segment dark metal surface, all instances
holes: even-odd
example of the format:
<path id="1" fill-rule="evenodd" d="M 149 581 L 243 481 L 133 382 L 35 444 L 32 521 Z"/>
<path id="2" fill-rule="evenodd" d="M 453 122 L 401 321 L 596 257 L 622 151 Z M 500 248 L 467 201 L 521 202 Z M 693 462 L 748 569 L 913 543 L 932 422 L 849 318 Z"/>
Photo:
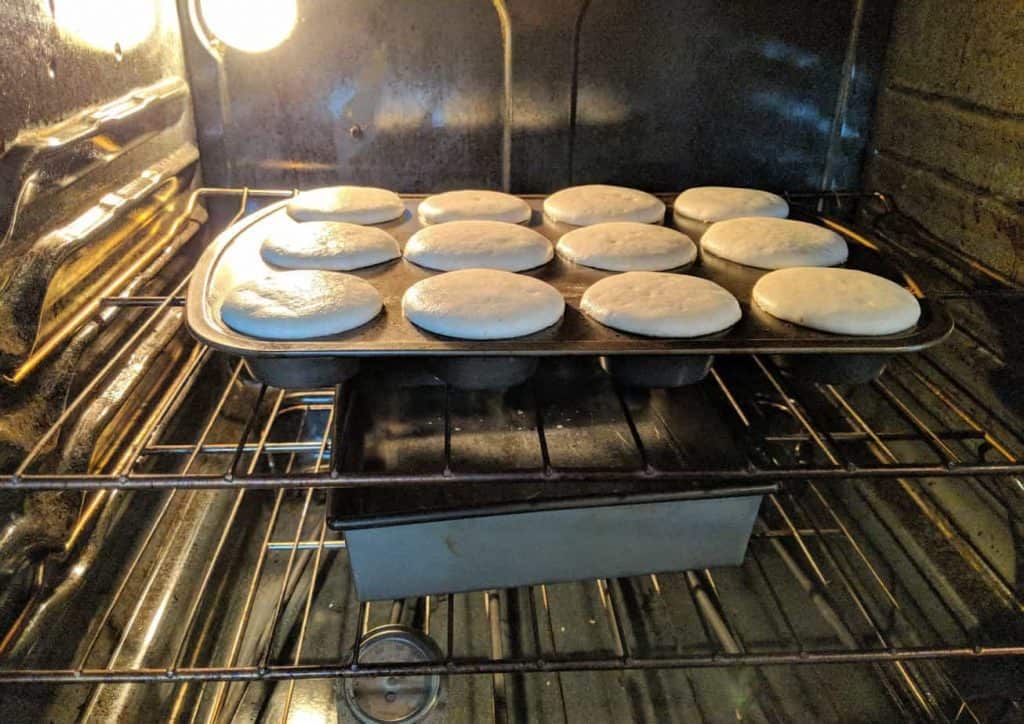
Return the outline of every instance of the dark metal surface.
<path id="1" fill-rule="evenodd" d="M 222 63 L 209 54 L 186 19 L 183 35 L 191 72 L 207 178 L 215 184 L 303 187 L 341 180 L 418 190 L 479 186 L 499 188 L 502 182 L 504 63 L 499 13 L 487 0 L 454 0 L 443 4 L 357 0 L 340 6 L 331 0 L 305 0 L 299 3 L 299 21 L 291 36 L 278 47 L 256 55 L 225 48 Z"/>
<path id="2" fill-rule="evenodd" d="M 507 180 L 515 193 L 550 192 L 571 183 L 609 181 L 662 190 L 702 183 L 814 189 L 824 182 L 856 184 L 892 1 L 870 0 L 858 16 L 854 0 L 804 1 L 778 3 L 657 0 L 640 4 L 618 0 L 576 0 L 556 4 L 539 0 L 460 0 L 443 4 L 361 0 L 340 6 L 329 0 L 300 0 L 298 26 L 279 47 L 258 55 L 226 50 L 220 64 L 188 26 L 184 33 L 199 121 L 200 141 L 210 182 L 226 185 L 305 187 L 341 181 L 388 186 L 416 193 L 470 186 L 501 188 Z"/>
<path id="3" fill-rule="evenodd" d="M 601 367 L 618 381 L 625 385 L 644 388 L 667 388 L 685 386 L 699 382 L 706 377 L 715 359 L 712 355 L 665 356 L 653 355 L 649 356 L 633 355 L 612 355 L 599 358 Z"/>
<path id="4" fill-rule="evenodd" d="M 234 332 L 220 321 L 219 309 L 226 291 L 244 279 L 260 275 L 269 270 L 258 252 L 267 231 L 261 220 L 285 213 L 280 203 L 257 213 L 217 237 L 199 260 L 187 297 L 188 325 L 197 338 L 213 347 L 242 356 L 292 356 L 299 365 L 302 357 L 414 355 L 640 355 L 774 353 L 904 353 L 918 351 L 942 341 L 950 332 L 952 324 L 939 305 L 922 298 L 922 318 L 916 327 L 902 334 L 874 337 L 854 337 L 818 332 L 774 319 L 750 303 L 750 292 L 755 282 L 766 272 L 705 255 L 688 273 L 716 281 L 739 298 L 745 316 L 738 324 L 721 334 L 687 340 L 667 340 L 620 333 L 588 319 L 579 309 L 581 295 L 592 284 L 610 273 L 575 265 L 556 257 L 552 262 L 528 273 L 553 285 L 566 299 L 566 315 L 558 325 L 530 336 L 506 340 L 472 341 L 445 338 L 420 331 L 401 315 L 401 297 L 408 286 L 435 273 L 402 259 L 355 272 L 375 285 L 383 297 L 385 312 L 365 326 L 336 337 L 297 341 L 261 340 Z M 848 266 L 878 273 L 902 284 L 908 280 L 876 251 L 848 235 L 851 251 Z M 408 197 L 405 217 L 382 226 L 404 244 L 419 226 L 415 211 L 418 200 Z M 528 197 L 536 212 L 530 225 L 553 241 L 571 227 L 552 222 L 540 213 L 541 197 Z"/>
<path id="5" fill-rule="evenodd" d="M 878 54 L 864 52 L 882 43 L 878 33 L 850 37 L 854 27 L 854 1 L 764 3 L 753 0 L 726 3 L 702 0 L 688 3 L 658 2 L 650 3 L 592 2 L 583 18 L 580 43 L 578 117 L 575 133 L 574 182 L 605 181 L 662 190 L 712 183 L 770 188 L 818 188 L 822 180 L 837 114 L 845 115 L 843 156 L 834 157 L 830 173 L 856 184 L 857 149 L 850 146 L 866 144 L 869 97 L 848 94 L 845 103 L 838 100 L 846 81 L 844 63 L 849 45 L 860 52 L 857 68 L 858 82 L 873 86 L 879 79 Z M 870 2 L 869 12 L 887 17 L 889 2 Z"/>

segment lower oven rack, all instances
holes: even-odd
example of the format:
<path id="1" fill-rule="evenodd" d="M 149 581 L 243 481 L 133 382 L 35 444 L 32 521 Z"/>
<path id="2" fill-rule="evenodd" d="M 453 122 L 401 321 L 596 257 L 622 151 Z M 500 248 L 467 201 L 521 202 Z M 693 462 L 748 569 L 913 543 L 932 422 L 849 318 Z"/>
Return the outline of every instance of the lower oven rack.
<path id="1" fill-rule="evenodd" d="M 134 552 L 110 585 L 102 613 L 67 660 L 0 654 L 0 684 L 110 684 L 134 682 L 173 684 L 179 701 L 218 713 L 231 704 L 242 681 L 288 681 L 284 711 L 305 679 L 489 674 L 496 709 L 518 682 L 503 675 L 535 674 L 565 690 L 570 672 L 685 670 L 689 681 L 705 669 L 754 672 L 752 704 L 773 719 L 775 676 L 812 663 L 865 675 L 885 692 L 894 711 L 940 719 L 971 713 L 965 695 L 938 664 L 1024 656 L 1024 637 L 1013 622 L 1024 610 L 1020 587 L 967 523 L 946 507 L 952 491 L 961 491 L 1017 533 L 1024 506 L 1022 443 L 1011 420 L 985 404 L 937 350 L 894 361 L 878 381 L 857 389 L 793 382 L 761 356 L 742 357 L 716 368 L 703 385 L 749 434 L 748 464 L 732 469 L 665 464 L 654 452 L 652 432 L 617 388 L 605 392 L 622 413 L 615 427 L 633 465 L 613 468 L 560 467 L 557 437 L 546 425 L 544 399 L 524 414 L 535 467 L 516 471 L 460 467 L 460 431 L 447 402 L 443 411 L 442 451 L 430 473 L 338 471 L 331 429 L 343 426 L 350 411 L 338 390 L 279 391 L 251 380 L 243 363 L 197 344 L 114 463 L 92 475 L 50 475 L 42 453 L 98 386 L 104 372 L 87 385 L 1 487 L 15 491 L 79 489 L 93 496 L 134 491 L 130 505 L 151 510 L 150 523 L 136 535 Z M 345 541 L 327 526 L 324 490 L 334 487 L 456 482 L 485 485 L 612 479 L 771 484 L 743 567 L 421 598 L 386 604 L 359 603 L 344 574 Z M 144 593 L 161 584 L 153 556 L 167 555 L 168 541 L 193 529 L 180 512 L 203 496 L 223 501 L 224 517 L 205 559 L 185 576 L 161 615 L 177 617 L 176 637 L 165 650 L 128 659 L 125 641 L 149 603 Z M 409 619 L 438 642 L 444 657 L 434 663 L 401 664 L 360 661 L 362 637 L 374 624 Z M 180 303 L 187 277 L 164 298 L 108 296 L 107 305 L 149 308 L 149 314 L 104 371 L 114 370 L 155 320 Z M 237 197 L 240 216 L 254 199 L 283 197 L 286 191 L 202 189 L 192 198 Z M 319 642 L 325 608 L 338 612 L 332 655 Z M 830 204 L 880 201 L 876 195 L 813 197 Z M 221 591 L 222 576 L 237 561 L 238 592 Z M 227 621 L 225 642 L 208 642 L 215 622 Z M 949 276 L 948 297 L 964 293 L 967 283 Z M 938 571 L 927 547 L 940 548 L 948 570 Z M 11 630 L 0 645 L 8 654 L 19 632 Z M 201 419 L 193 417 L 204 399 L 212 401 Z M 744 592 L 753 590 L 759 603 L 751 609 Z M 211 380 L 220 380 L 219 392 L 211 397 Z M 183 418 L 193 435 L 181 435 Z M 1022 694 L 1007 693 L 1013 707 Z"/>

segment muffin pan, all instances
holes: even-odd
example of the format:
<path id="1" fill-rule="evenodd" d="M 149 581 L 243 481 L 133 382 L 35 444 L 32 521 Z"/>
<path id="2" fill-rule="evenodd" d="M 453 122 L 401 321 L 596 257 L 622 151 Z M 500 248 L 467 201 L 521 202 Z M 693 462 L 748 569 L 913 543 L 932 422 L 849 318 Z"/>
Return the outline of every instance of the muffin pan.
<path id="1" fill-rule="evenodd" d="M 258 251 L 264 235 L 257 225 L 276 214 L 285 214 L 283 201 L 247 216 L 218 235 L 200 257 L 187 293 L 187 323 L 194 336 L 212 347 L 247 358 L 255 374 L 269 384 L 287 387 L 333 384 L 355 373 L 359 360 L 399 355 L 420 357 L 454 385 L 501 387 L 521 381 L 534 366 L 528 361 L 509 363 L 509 358 L 577 355 L 603 357 L 602 366 L 628 384 L 656 386 L 697 381 L 715 354 L 755 353 L 780 355 L 785 370 L 794 356 L 801 374 L 814 376 L 815 366 L 820 366 L 827 381 L 837 381 L 833 355 L 855 360 L 866 354 L 883 365 L 889 355 L 914 352 L 937 344 L 952 332 L 952 322 L 940 306 L 926 298 L 920 299 L 922 314 L 917 325 L 899 334 L 868 337 L 837 335 L 800 327 L 774 318 L 755 307 L 750 301 L 753 284 L 767 271 L 746 267 L 704 254 L 692 266 L 678 271 L 713 280 L 737 296 L 743 311 L 742 321 L 723 333 L 691 339 L 663 339 L 620 333 L 588 318 L 578 309 L 582 293 L 593 283 L 612 273 L 575 265 L 557 256 L 548 264 L 525 273 L 548 282 L 562 293 L 567 307 L 561 323 L 535 334 L 518 338 L 481 341 L 446 338 L 419 329 L 403 318 L 400 299 L 410 284 L 437 273 L 401 259 L 352 272 L 374 284 L 384 298 L 384 312 L 370 323 L 344 334 L 298 341 L 263 340 L 235 332 L 219 319 L 224 294 L 236 284 L 269 270 Z M 850 256 L 845 266 L 872 272 L 907 286 L 909 279 L 874 249 L 849 236 Z M 378 225 L 395 236 L 401 246 L 421 226 L 415 212 L 421 196 L 405 196 L 406 213 L 398 220 Z M 541 212 L 542 196 L 524 196 L 534 210 L 529 225 L 554 242 L 573 227 L 546 219 Z M 672 374 L 674 356 L 680 372 Z M 437 364 L 439 356 L 455 359 Z M 646 378 L 645 370 L 658 372 Z M 627 360 L 637 355 L 635 366 Z M 671 210 L 666 223 L 672 224 Z"/>

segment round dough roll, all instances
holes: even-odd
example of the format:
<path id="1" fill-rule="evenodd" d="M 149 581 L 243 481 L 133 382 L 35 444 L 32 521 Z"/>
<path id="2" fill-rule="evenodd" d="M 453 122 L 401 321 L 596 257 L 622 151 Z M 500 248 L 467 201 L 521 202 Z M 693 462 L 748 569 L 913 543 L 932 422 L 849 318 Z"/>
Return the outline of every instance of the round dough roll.
<path id="1" fill-rule="evenodd" d="M 301 192 L 287 203 L 287 213 L 297 221 L 340 221 L 361 224 L 371 224 L 382 223 L 401 217 L 404 212 L 404 205 L 398 194 L 382 188 L 341 185 L 343 186 L 324 187 Z"/>
<path id="2" fill-rule="evenodd" d="M 564 301 L 560 293 L 547 283 L 531 277 L 494 269 L 466 269 L 433 276 L 418 282 L 407 289 L 402 300 L 403 311 L 408 320 L 420 328 L 437 334 L 456 338 L 479 340 L 513 338 L 538 332 L 557 323 L 564 314 Z"/>
<path id="3" fill-rule="evenodd" d="M 578 226 L 585 226 L 598 223 L 617 221 L 631 221 L 643 223 L 660 223 L 664 220 L 665 206 L 657 197 L 645 192 L 625 187 L 607 185 L 582 185 L 561 190 L 546 198 L 543 205 L 544 213 L 552 220 Z"/>
<path id="4" fill-rule="evenodd" d="M 770 315 L 795 324 L 830 333 L 864 336 L 894 334 L 914 327 L 920 316 L 920 306 L 916 298 L 905 288 L 885 278 L 858 270 L 808 267 L 783 269 L 765 274 L 754 286 L 752 296 L 754 303 Z"/>
<path id="5" fill-rule="evenodd" d="M 522 199 L 509 194 L 488 190 L 456 190 L 429 196 L 419 204 L 418 214 L 423 224 L 435 224 L 453 221 L 472 220 L 498 221 L 516 224 L 527 222 L 531 217 L 531 209 L 528 203 Z"/>
<path id="6" fill-rule="evenodd" d="M 379 314 L 383 306 L 381 296 L 373 286 L 364 280 L 348 274 L 318 270 L 278 271 L 243 283 L 230 290 L 225 297 L 220 312 L 223 323 L 236 331 L 258 338 L 282 340 L 306 339 L 345 332 L 367 323 Z"/>
<path id="7" fill-rule="evenodd" d="M 688 218 L 704 222 L 713 222 L 742 217 L 763 217 L 786 218 L 789 213 L 789 205 L 783 198 L 775 194 L 757 189 L 734 187 L 705 186 L 688 189 L 676 196 L 673 206 L 675 212 Z"/>
<path id="8" fill-rule="evenodd" d="M 260 249 L 261 255 L 268 264 L 287 269 L 316 269 L 340 271 L 348 271 L 378 264 L 400 257 L 401 253 L 397 241 L 383 229 L 344 222 L 328 221 L 282 224 L 263 242 Z"/>
<path id="9" fill-rule="evenodd" d="M 738 302 L 732 294 L 713 282 L 693 276 L 658 272 L 627 272 L 600 280 L 587 289 L 582 298 L 581 310 L 600 323 L 620 331 L 655 337 L 686 338 L 707 335 L 725 330 L 740 320 L 742 313 Z"/>
<path id="10" fill-rule="evenodd" d="M 701 248 L 705 251 L 730 261 L 762 269 L 777 269 L 800 266 L 831 266 L 844 263 L 848 256 L 847 243 L 840 235 L 826 228 L 809 223 L 787 219 L 747 217 L 717 222 L 711 225 L 701 238 Z"/>
<path id="11" fill-rule="evenodd" d="M 697 248 L 688 236 L 667 227 L 635 222 L 608 222 L 580 228 L 567 233 L 560 238 L 556 248 L 561 257 L 578 264 L 608 271 L 658 271 L 676 268 L 693 262 L 697 254 Z"/>
<path id="12" fill-rule="evenodd" d="M 552 244 L 546 237 L 531 229 L 516 224 L 494 221 L 453 221 L 425 227 L 416 232 L 406 243 L 404 254 L 407 259 L 423 267 L 444 271 L 475 268 L 499 269 L 514 272 L 539 267 L 553 258 Z"/>

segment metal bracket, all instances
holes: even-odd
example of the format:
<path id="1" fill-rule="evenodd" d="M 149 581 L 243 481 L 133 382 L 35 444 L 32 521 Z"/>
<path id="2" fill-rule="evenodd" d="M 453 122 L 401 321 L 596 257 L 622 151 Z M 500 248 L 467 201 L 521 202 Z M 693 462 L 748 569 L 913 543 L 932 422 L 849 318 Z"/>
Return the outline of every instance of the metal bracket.
<path id="1" fill-rule="evenodd" d="M 0 290 L 0 327 L 8 332 L 0 342 L 0 369 L 8 370 L 21 363 L 33 347 L 38 331 L 48 286 L 55 273 L 74 252 L 99 237 L 122 220 L 127 212 L 137 207 L 163 185 L 172 181 L 185 170 L 193 167 L 198 158 L 198 151 L 190 142 L 148 169 L 119 189 L 102 197 L 98 203 L 64 226 L 53 231 L 36 241 L 19 259 Z"/>
<path id="2" fill-rule="evenodd" d="M 13 238 L 18 217 L 25 207 L 37 200 L 74 183 L 93 170 L 110 162 L 145 140 L 177 123 L 188 107 L 188 86 L 180 77 L 169 77 L 155 84 L 134 91 L 101 106 L 87 109 L 62 122 L 43 128 L 20 133 L 0 157 L 0 245 Z"/>

